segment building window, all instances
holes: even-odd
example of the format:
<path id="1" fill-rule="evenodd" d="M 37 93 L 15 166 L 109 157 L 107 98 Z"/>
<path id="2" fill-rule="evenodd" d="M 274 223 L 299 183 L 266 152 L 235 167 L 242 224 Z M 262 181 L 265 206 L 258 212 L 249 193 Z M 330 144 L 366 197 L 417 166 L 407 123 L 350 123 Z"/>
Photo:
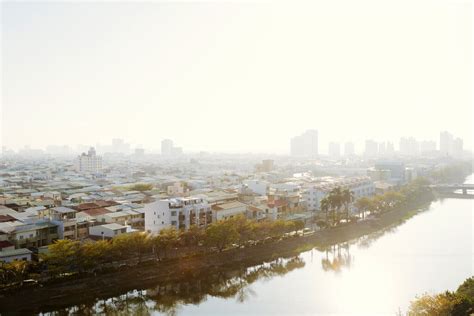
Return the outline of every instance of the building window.
<path id="1" fill-rule="evenodd" d="M 177 214 L 177 212 L 176 211 L 172 211 L 171 214 L 171 216 L 176 216 Z"/>

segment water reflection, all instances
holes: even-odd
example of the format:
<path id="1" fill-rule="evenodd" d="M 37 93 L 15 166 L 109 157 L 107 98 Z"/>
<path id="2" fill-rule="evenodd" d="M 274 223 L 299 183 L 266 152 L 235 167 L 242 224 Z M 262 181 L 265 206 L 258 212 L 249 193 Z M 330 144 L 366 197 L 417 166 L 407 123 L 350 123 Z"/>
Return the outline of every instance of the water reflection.
<path id="1" fill-rule="evenodd" d="M 306 266 L 304 261 L 299 255 L 288 259 L 280 258 L 274 261 L 253 267 L 219 272 L 200 278 L 191 278 L 184 282 L 169 284 L 160 284 L 153 288 L 139 291 L 135 290 L 116 297 L 75 306 L 43 314 L 41 315 L 93 315 L 97 314 L 106 315 L 149 315 L 155 311 L 166 315 L 177 315 L 180 306 L 190 304 L 196 305 L 205 301 L 209 296 L 227 299 L 234 298 L 241 303 L 256 295 L 255 291 L 251 288 L 252 283 L 261 280 L 282 276 L 294 270 Z"/>
<path id="2" fill-rule="evenodd" d="M 336 273 L 340 273 L 343 268 L 350 269 L 351 265 L 353 261 L 353 257 L 350 253 L 350 243 L 342 243 L 340 244 L 334 245 L 325 249 L 325 257 L 321 259 L 322 267 L 324 271 L 332 271 Z"/>

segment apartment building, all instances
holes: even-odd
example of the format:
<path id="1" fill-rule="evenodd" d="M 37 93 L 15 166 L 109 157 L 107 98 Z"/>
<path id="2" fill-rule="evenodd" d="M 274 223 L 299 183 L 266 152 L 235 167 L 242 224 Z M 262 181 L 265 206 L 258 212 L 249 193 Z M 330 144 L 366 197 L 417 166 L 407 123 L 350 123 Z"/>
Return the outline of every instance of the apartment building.
<path id="1" fill-rule="evenodd" d="M 160 200 L 146 204 L 144 208 L 145 216 L 145 230 L 153 233 L 157 233 L 161 230 L 168 227 L 175 227 L 178 229 L 187 229 L 192 225 L 203 227 L 212 222 L 212 213 L 211 208 L 207 201 L 199 197 L 178 197 L 180 198 L 175 198 Z"/>

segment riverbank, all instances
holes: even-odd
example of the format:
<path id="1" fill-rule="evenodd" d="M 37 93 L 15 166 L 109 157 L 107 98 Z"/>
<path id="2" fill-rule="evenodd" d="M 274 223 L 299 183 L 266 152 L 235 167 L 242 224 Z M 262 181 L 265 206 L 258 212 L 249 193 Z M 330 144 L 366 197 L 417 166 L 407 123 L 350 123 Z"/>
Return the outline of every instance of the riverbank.
<path id="1" fill-rule="evenodd" d="M 351 224 L 321 231 L 313 235 L 292 238 L 242 249 L 232 249 L 219 253 L 214 253 L 178 259 L 170 259 L 160 262 L 151 261 L 143 263 L 136 267 L 129 267 L 108 273 L 102 274 L 98 277 L 90 276 L 64 280 L 60 283 L 49 283 L 39 287 L 22 288 L 14 291 L 4 292 L 0 300 L 0 312 L 11 314 L 31 314 L 43 311 L 49 311 L 73 305 L 83 304 L 87 302 L 91 304 L 97 300 L 119 295 L 134 289 L 144 289 L 198 278 L 203 275 L 216 273 L 240 267 L 244 268 L 261 264 L 282 257 L 291 257 L 314 247 L 324 247 L 352 240 L 399 224 L 420 211 L 422 205 L 415 211 L 411 208 L 403 210 L 395 210 L 381 214 L 375 219 Z M 28 296 L 28 303 L 25 307 L 24 298 Z"/>

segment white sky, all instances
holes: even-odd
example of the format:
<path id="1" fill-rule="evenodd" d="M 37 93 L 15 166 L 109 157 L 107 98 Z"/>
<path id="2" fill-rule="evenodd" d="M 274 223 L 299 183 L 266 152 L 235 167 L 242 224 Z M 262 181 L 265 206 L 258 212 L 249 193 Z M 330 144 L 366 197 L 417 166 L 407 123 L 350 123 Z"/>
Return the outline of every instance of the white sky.
<path id="1" fill-rule="evenodd" d="M 152 2 L 146 3 L 78 2 L 2 2 L 2 142 L 8 148 L 43 147 L 49 144 L 84 144 L 109 143 L 115 136 L 151 148 L 159 148 L 162 138 L 171 138 L 186 151 L 195 150 L 288 153 L 289 139 L 307 129 L 319 129 L 321 153 L 327 151 L 327 142 L 353 140 L 359 152 L 366 138 L 394 141 L 397 148 L 400 135 L 438 141 L 440 130 L 447 130 L 464 139 L 466 148 L 472 145 L 472 18 L 471 1 L 404 0 L 390 1 L 329 0 L 325 1 L 241 2 Z"/>

